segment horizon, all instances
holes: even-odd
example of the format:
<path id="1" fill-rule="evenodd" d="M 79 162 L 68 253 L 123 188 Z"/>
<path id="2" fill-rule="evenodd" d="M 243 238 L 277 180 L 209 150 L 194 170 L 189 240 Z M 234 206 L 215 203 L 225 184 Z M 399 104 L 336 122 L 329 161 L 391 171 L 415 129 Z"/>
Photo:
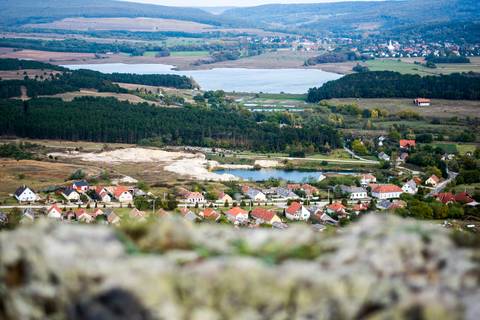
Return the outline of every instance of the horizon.
<path id="1" fill-rule="evenodd" d="M 130 2 L 159 5 L 179 7 L 211 8 L 234 7 L 250 7 L 271 4 L 306 4 L 346 2 L 361 2 L 370 1 L 381 2 L 386 0 L 243 0 L 240 5 L 238 0 L 120 0 L 118 1 Z"/>

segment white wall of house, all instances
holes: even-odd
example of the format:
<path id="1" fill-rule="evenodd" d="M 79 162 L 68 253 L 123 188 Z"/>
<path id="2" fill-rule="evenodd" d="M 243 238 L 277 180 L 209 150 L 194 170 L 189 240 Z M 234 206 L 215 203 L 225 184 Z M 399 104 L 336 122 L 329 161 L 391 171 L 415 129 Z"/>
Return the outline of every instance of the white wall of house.
<path id="1" fill-rule="evenodd" d="M 120 202 L 129 202 L 133 201 L 133 197 L 131 193 L 127 191 L 123 191 L 120 196 L 119 195 L 117 200 Z"/>
<path id="2" fill-rule="evenodd" d="M 18 196 L 16 194 L 15 197 L 19 202 L 33 202 L 38 200 L 38 196 L 32 190 L 28 188 L 26 188 L 23 192 L 23 193 Z"/>
<path id="3" fill-rule="evenodd" d="M 352 200 L 360 199 L 364 199 L 368 197 L 367 192 L 353 192 L 355 193 L 351 193 L 350 198 Z"/>
<path id="4" fill-rule="evenodd" d="M 385 192 L 377 193 L 373 192 L 372 195 L 374 197 L 378 199 L 384 200 L 385 199 L 394 199 L 399 198 L 402 193 L 403 192 Z"/>

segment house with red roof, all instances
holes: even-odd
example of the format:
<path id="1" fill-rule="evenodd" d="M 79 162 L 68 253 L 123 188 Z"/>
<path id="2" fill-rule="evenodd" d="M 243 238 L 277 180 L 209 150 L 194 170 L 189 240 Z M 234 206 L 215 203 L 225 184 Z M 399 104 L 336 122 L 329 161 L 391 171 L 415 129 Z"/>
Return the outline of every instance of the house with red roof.
<path id="1" fill-rule="evenodd" d="M 56 205 L 58 204 L 53 204 L 47 211 L 47 216 L 48 218 L 57 219 L 61 219 L 62 217 L 62 210 Z"/>
<path id="2" fill-rule="evenodd" d="M 440 183 L 441 179 L 435 175 L 431 175 L 425 182 L 425 184 L 430 186 L 435 187 Z"/>
<path id="3" fill-rule="evenodd" d="M 379 185 L 372 189 L 372 196 L 376 198 L 381 200 L 388 199 L 395 199 L 400 197 L 400 196 L 403 192 L 402 188 L 392 184 L 387 184 L 385 185 Z"/>
<path id="4" fill-rule="evenodd" d="M 293 221 L 297 221 L 301 220 L 306 221 L 310 218 L 311 213 L 301 204 L 298 202 L 292 202 L 290 206 L 285 209 L 285 214 L 286 218 Z"/>
<path id="5" fill-rule="evenodd" d="M 426 107 L 431 105 L 431 100 L 426 98 L 417 98 L 413 101 L 416 106 L 421 107 Z"/>
<path id="6" fill-rule="evenodd" d="M 106 188 L 101 186 L 97 186 L 95 189 L 95 193 L 98 200 L 105 203 L 110 203 L 112 199 L 107 189 Z"/>
<path id="7" fill-rule="evenodd" d="M 217 221 L 220 219 L 221 216 L 222 215 L 212 208 L 207 208 L 205 209 L 199 213 L 200 217 L 201 217 L 206 220 Z"/>
<path id="8" fill-rule="evenodd" d="M 475 201 L 467 192 L 464 192 L 456 194 L 454 198 L 457 203 L 466 204 L 467 204 L 471 203 Z"/>
<path id="9" fill-rule="evenodd" d="M 450 192 L 447 192 L 443 193 L 438 193 L 435 197 L 436 199 L 444 204 L 448 204 L 456 202 L 455 201 L 455 196 Z"/>
<path id="10" fill-rule="evenodd" d="M 346 213 L 346 208 L 342 203 L 338 202 L 334 202 L 326 207 L 326 212 L 329 214 L 345 215 Z"/>
<path id="11" fill-rule="evenodd" d="M 375 176 L 369 173 L 365 174 L 360 175 L 360 183 L 362 187 L 366 187 L 371 183 L 376 183 L 377 180 Z"/>
<path id="12" fill-rule="evenodd" d="M 98 208 L 94 210 L 92 214 L 93 217 L 96 218 L 99 216 L 104 215 L 104 212 L 99 208 Z"/>
<path id="13" fill-rule="evenodd" d="M 223 192 L 221 192 L 218 197 L 218 201 L 222 203 L 224 203 L 228 202 L 230 204 L 234 203 L 233 202 L 233 198 L 229 195 Z"/>
<path id="14" fill-rule="evenodd" d="M 356 204 L 352 207 L 352 211 L 356 213 L 357 215 L 361 212 L 367 211 L 368 209 L 368 205 L 363 203 L 358 203 L 360 204 Z"/>
<path id="15" fill-rule="evenodd" d="M 239 207 L 234 207 L 229 210 L 226 213 L 227 218 L 233 223 L 244 223 L 248 222 L 249 216 L 248 217 L 248 212 L 244 210 Z"/>
<path id="16" fill-rule="evenodd" d="M 93 221 L 93 217 L 89 214 L 87 212 L 85 209 L 80 208 L 76 210 L 75 211 L 76 221 L 87 223 L 91 223 Z"/>
<path id="17" fill-rule="evenodd" d="M 127 187 L 123 186 L 118 186 L 114 188 L 114 192 L 113 193 L 116 200 L 122 203 L 128 203 L 133 201 L 133 196 L 132 194 Z"/>
<path id="18" fill-rule="evenodd" d="M 263 208 L 258 207 L 258 208 L 253 209 L 250 214 L 257 222 L 270 224 L 270 225 L 276 222 L 280 223 L 282 222 L 280 218 L 278 217 L 274 211 Z"/>
<path id="19" fill-rule="evenodd" d="M 415 148 L 416 146 L 416 142 L 415 140 L 401 139 L 399 143 L 400 148 L 402 149 L 406 149 Z"/>
<path id="20" fill-rule="evenodd" d="M 146 212 L 136 209 L 138 208 L 133 208 L 130 212 L 129 214 L 130 218 L 137 219 L 145 219 L 146 215 L 147 215 Z"/>

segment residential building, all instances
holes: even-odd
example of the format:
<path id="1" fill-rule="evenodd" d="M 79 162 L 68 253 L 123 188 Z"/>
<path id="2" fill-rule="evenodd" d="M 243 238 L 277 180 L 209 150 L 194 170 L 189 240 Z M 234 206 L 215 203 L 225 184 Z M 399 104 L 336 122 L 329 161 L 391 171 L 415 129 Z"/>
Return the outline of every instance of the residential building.
<path id="1" fill-rule="evenodd" d="M 416 146 L 416 142 L 415 140 L 401 139 L 399 143 L 399 147 L 402 149 L 406 149 L 415 148 Z"/>
<path id="2" fill-rule="evenodd" d="M 83 193 L 89 190 L 89 186 L 88 182 L 84 180 L 79 180 L 81 181 L 75 181 L 72 186 L 73 189 L 80 193 Z"/>
<path id="3" fill-rule="evenodd" d="M 461 193 L 456 194 L 454 198 L 457 203 L 466 204 L 468 204 L 476 201 L 466 192 L 463 192 Z"/>
<path id="4" fill-rule="evenodd" d="M 251 211 L 250 215 L 257 221 L 263 223 L 271 224 L 276 223 L 274 222 L 281 223 L 282 222 L 280 218 L 278 217 L 274 211 L 265 209 L 266 208 L 256 208 Z"/>
<path id="5" fill-rule="evenodd" d="M 129 213 L 129 217 L 135 219 L 145 219 L 146 215 L 147 215 L 145 211 L 142 211 L 136 208 L 133 208 Z"/>
<path id="6" fill-rule="evenodd" d="M 28 187 L 24 185 L 16 190 L 14 195 L 18 202 L 34 202 L 38 200 L 39 200 L 39 196 L 31 189 Z"/>
<path id="7" fill-rule="evenodd" d="M 62 210 L 56 205 L 58 204 L 53 204 L 47 211 L 47 216 L 48 218 L 57 219 L 61 219 L 62 217 Z"/>
<path id="8" fill-rule="evenodd" d="M 263 193 L 259 190 L 253 188 L 249 188 L 249 189 L 246 193 L 246 194 L 252 201 L 257 202 L 264 202 L 267 200 L 265 194 Z"/>
<path id="9" fill-rule="evenodd" d="M 80 200 L 80 194 L 75 190 L 71 188 L 67 188 L 62 191 L 61 194 L 66 200 L 72 202 L 76 202 Z"/>
<path id="10" fill-rule="evenodd" d="M 110 195 L 110 194 L 106 188 L 99 186 L 97 186 L 95 190 L 96 196 L 98 200 L 104 203 L 110 203 L 112 199 Z"/>
<path id="11" fill-rule="evenodd" d="M 426 107 L 431 105 L 431 101 L 430 99 L 422 98 L 418 98 L 414 99 L 414 104 L 417 106 L 422 107 Z"/>
<path id="12" fill-rule="evenodd" d="M 392 184 L 388 184 L 386 185 L 379 185 L 372 189 L 372 196 L 376 198 L 381 200 L 386 199 L 395 199 L 400 197 L 400 196 L 403 192 L 402 188 Z"/>
<path id="13" fill-rule="evenodd" d="M 306 221 L 310 218 L 310 213 L 303 205 L 298 202 L 292 202 L 290 206 L 289 207 L 285 209 L 285 215 L 287 219 L 295 221 L 301 220 Z"/>
<path id="14" fill-rule="evenodd" d="M 78 208 L 80 209 L 75 210 L 75 214 L 76 220 L 80 222 L 89 223 L 93 222 L 94 219 L 93 218 L 90 214 L 88 214 L 86 210 L 82 208 Z"/>
<path id="15" fill-rule="evenodd" d="M 234 203 L 233 202 L 233 198 L 229 195 L 223 192 L 222 191 L 219 195 L 218 200 L 219 202 L 224 203 L 228 202 L 230 204 Z"/>
<path id="16" fill-rule="evenodd" d="M 232 208 L 226 212 L 227 218 L 233 223 L 244 223 L 248 222 L 248 212 L 244 210 L 239 207 L 234 207 Z"/>
<path id="17" fill-rule="evenodd" d="M 378 154 L 378 158 L 384 161 L 390 161 L 390 156 L 383 152 L 381 152 Z"/>
<path id="18" fill-rule="evenodd" d="M 441 179 L 435 175 L 431 175 L 425 182 L 425 184 L 430 186 L 433 187 L 437 187 Z"/>
<path id="19" fill-rule="evenodd" d="M 342 203 L 338 202 L 334 202 L 326 207 L 326 213 L 329 214 L 336 214 L 340 216 L 346 214 L 346 208 Z"/>
<path id="20" fill-rule="evenodd" d="M 114 190 L 114 196 L 116 200 L 122 203 L 128 203 L 133 201 L 133 196 L 132 194 L 127 187 L 121 186 L 117 186 Z"/>
<path id="21" fill-rule="evenodd" d="M 212 208 L 207 208 L 202 211 L 201 211 L 199 215 L 204 219 L 206 220 L 217 221 L 220 219 L 221 216 L 222 215 Z"/>
<path id="22" fill-rule="evenodd" d="M 114 225 L 118 225 L 120 223 L 121 219 L 112 209 L 108 209 L 103 213 L 105 214 L 107 218 L 107 222 L 110 224 Z"/>
<path id="23" fill-rule="evenodd" d="M 340 186 L 341 193 L 349 195 L 349 200 L 357 200 L 368 199 L 368 195 L 366 189 L 362 187 L 350 186 L 346 186 L 342 185 L 343 186 Z"/>
<path id="24" fill-rule="evenodd" d="M 376 183 L 377 181 L 376 177 L 373 175 L 369 173 L 365 174 L 360 175 L 360 183 L 362 187 L 366 187 L 371 183 Z"/>
<path id="25" fill-rule="evenodd" d="M 194 212 L 187 208 L 181 208 L 180 210 L 180 214 L 182 215 L 184 219 L 191 222 L 195 222 L 200 220 L 200 219 Z"/>
<path id="26" fill-rule="evenodd" d="M 367 211 L 368 209 L 368 205 L 363 203 L 357 203 L 359 204 L 355 204 L 352 208 L 352 211 L 356 213 L 357 215 L 361 212 Z"/>
<path id="27" fill-rule="evenodd" d="M 444 193 L 438 193 L 435 197 L 436 199 L 444 204 L 456 203 L 455 202 L 455 196 L 450 192 L 446 192 Z"/>
<path id="28" fill-rule="evenodd" d="M 294 199 L 299 198 L 299 196 L 287 188 L 284 188 L 280 187 L 275 189 L 276 194 L 281 198 L 286 199 Z M 298 188 L 297 190 L 299 190 Z"/>
<path id="29" fill-rule="evenodd" d="M 186 195 L 185 200 L 186 202 L 190 204 L 196 204 L 205 203 L 205 199 L 203 194 L 199 192 L 190 192 Z"/>
<path id="30" fill-rule="evenodd" d="M 418 188 L 416 182 L 412 179 L 408 181 L 401 187 L 404 193 L 412 194 L 412 195 L 417 193 L 418 192 Z"/>

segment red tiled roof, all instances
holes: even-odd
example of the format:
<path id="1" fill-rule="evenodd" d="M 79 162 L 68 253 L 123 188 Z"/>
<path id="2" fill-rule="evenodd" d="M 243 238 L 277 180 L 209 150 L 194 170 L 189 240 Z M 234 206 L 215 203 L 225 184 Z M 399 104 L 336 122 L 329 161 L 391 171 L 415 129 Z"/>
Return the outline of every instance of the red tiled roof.
<path id="1" fill-rule="evenodd" d="M 204 218 L 208 219 L 212 218 L 213 219 L 217 219 L 219 217 L 219 213 L 217 212 L 212 208 L 206 208 L 203 212 L 203 214 Z"/>
<path id="2" fill-rule="evenodd" d="M 416 145 L 416 141 L 414 140 L 409 140 L 404 139 L 400 140 L 400 147 L 404 148 L 411 147 L 415 147 Z"/>
<path id="3" fill-rule="evenodd" d="M 302 207 L 302 205 L 298 202 L 292 202 L 290 206 L 286 209 L 286 212 L 290 214 L 294 214 L 298 212 Z"/>
<path id="4" fill-rule="evenodd" d="M 455 202 L 455 197 L 452 193 L 448 192 L 444 193 L 440 193 L 436 195 L 437 200 L 441 201 L 442 203 L 446 204 L 450 202 Z"/>
<path id="5" fill-rule="evenodd" d="M 124 186 L 119 186 L 115 188 L 114 193 L 115 197 L 117 198 L 121 196 L 123 192 L 128 192 L 128 188 Z"/>
<path id="6" fill-rule="evenodd" d="M 85 214 L 87 214 L 86 210 L 81 208 L 80 209 L 76 209 L 75 212 L 75 214 L 77 218 Z"/>
<path id="7" fill-rule="evenodd" d="M 48 213 L 54 210 L 56 210 L 56 211 L 61 213 L 62 212 L 61 209 L 56 205 L 58 204 L 54 204 L 48 209 L 47 213 L 48 211 Z"/>
<path id="8" fill-rule="evenodd" d="M 456 202 L 462 203 L 465 204 L 469 203 L 474 202 L 474 200 L 468 193 L 464 192 L 461 193 L 457 194 L 456 194 L 454 198 Z"/>
<path id="9" fill-rule="evenodd" d="M 201 198 L 203 198 L 203 194 L 202 194 L 199 192 L 191 192 L 189 193 L 188 193 L 186 197 L 187 199 L 190 198 L 196 199 Z"/>
<path id="10" fill-rule="evenodd" d="M 424 98 L 418 98 L 414 100 L 418 102 L 416 103 L 430 103 L 431 101 L 430 99 Z"/>
<path id="11" fill-rule="evenodd" d="M 398 192 L 402 193 L 403 191 L 401 188 L 395 185 L 389 184 L 391 185 L 380 185 L 375 187 L 372 191 L 374 193 L 389 193 Z"/>
<path id="12" fill-rule="evenodd" d="M 359 203 L 361 204 L 355 204 L 352 209 L 355 211 L 366 211 L 368 208 L 368 206 L 363 204 L 364 203 Z"/>
<path id="13" fill-rule="evenodd" d="M 297 190 L 301 189 L 301 185 L 299 184 L 287 184 L 287 188 L 290 190 Z"/>
<path id="14" fill-rule="evenodd" d="M 248 212 L 244 210 L 239 207 L 233 207 L 233 208 L 227 211 L 227 214 L 234 216 L 236 216 L 242 214 L 247 214 Z"/>
<path id="15" fill-rule="evenodd" d="M 337 212 L 345 210 L 347 208 L 344 205 L 338 202 L 336 202 L 331 204 L 327 207 L 327 208 L 335 212 Z"/>
<path id="16" fill-rule="evenodd" d="M 276 214 L 273 211 L 262 208 L 256 208 L 252 210 L 251 215 L 256 218 L 261 219 L 265 221 L 269 221 L 273 219 L 273 218 Z"/>
<path id="17" fill-rule="evenodd" d="M 440 178 L 435 175 L 433 175 L 428 179 L 430 179 L 436 182 L 437 184 L 440 180 Z"/>

